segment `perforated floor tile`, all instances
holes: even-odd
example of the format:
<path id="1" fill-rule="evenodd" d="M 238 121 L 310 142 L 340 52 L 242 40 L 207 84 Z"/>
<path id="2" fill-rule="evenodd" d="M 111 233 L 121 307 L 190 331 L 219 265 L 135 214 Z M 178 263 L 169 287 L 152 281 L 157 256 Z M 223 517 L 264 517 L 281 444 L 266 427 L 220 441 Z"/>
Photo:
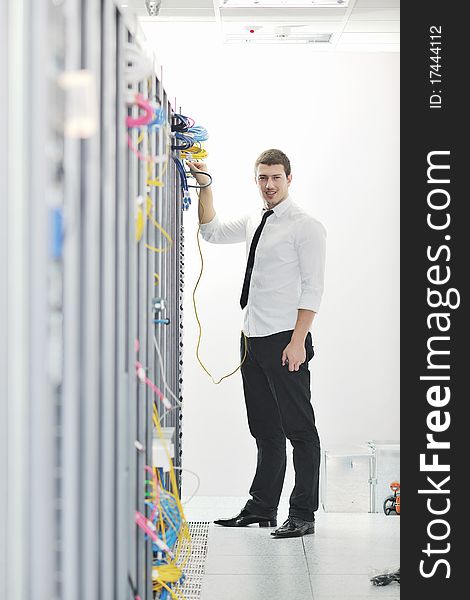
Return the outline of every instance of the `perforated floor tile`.
<path id="1" fill-rule="evenodd" d="M 179 586 L 179 590 L 186 600 L 199 600 L 201 593 L 202 580 L 205 570 L 205 564 L 207 552 L 207 542 L 210 522 L 206 521 L 189 521 L 188 524 L 191 540 L 191 546 L 188 560 L 183 568 L 185 575 L 184 585 Z M 188 552 L 187 541 L 183 541 L 182 545 L 179 549 L 182 557 L 187 556 Z"/>

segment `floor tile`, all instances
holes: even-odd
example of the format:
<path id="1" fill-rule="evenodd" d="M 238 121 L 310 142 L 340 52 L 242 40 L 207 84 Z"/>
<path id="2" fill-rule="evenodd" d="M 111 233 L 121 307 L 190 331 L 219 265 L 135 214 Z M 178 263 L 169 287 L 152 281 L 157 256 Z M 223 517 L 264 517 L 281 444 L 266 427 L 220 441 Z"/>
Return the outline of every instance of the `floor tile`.
<path id="1" fill-rule="evenodd" d="M 320 551 L 316 553 L 309 553 L 307 556 L 307 562 L 311 573 L 328 574 L 375 574 L 376 571 L 383 572 L 390 569 L 394 570 L 400 566 L 400 558 L 398 550 L 376 551 L 370 547 L 368 551 L 355 553 L 339 547 L 325 551 Z"/>
<path id="2" fill-rule="evenodd" d="M 304 557 L 305 553 L 301 538 L 281 539 L 273 539 L 270 534 L 275 528 L 260 528 L 255 526 L 251 526 L 242 528 L 229 528 L 212 525 L 209 530 L 208 545 L 208 557 L 215 555 L 240 555 L 247 556 L 264 555 L 283 556 L 288 555 Z"/>
<path id="3" fill-rule="evenodd" d="M 290 577 L 283 574 L 270 574 L 269 577 L 257 575 L 222 575 L 206 574 L 203 580 L 201 596 L 201 600 L 276 600 L 313 600 L 309 579 L 306 574 Z"/>
<path id="4" fill-rule="evenodd" d="M 314 600 L 331 600 L 335 599 L 348 600 L 352 600 L 382 598 L 389 600 L 393 599 L 395 600 L 400 597 L 400 585 L 394 582 L 387 586 L 375 586 L 370 582 L 370 578 L 366 575 L 354 574 L 332 575 L 316 574 L 310 577 L 313 592 Z"/>
<path id="5" fill-rule="evenodd" d="M 289 575 L 308 574 L 307 569 L 307 564 L 304 558 L 301 554 L 293 555 L 269 554 L 271 555 L 261 554 L 247 556 L 241 555 L 221 555 L 212 552 L 206 559 L 205 574 L 258 574 L 261 576 L 268 574 L 277 574 L 282 573 Z"/>
<path id="6" fill-rule="evenodd" d="M 381 572 L 391 568 L 395 569 L 400 566 L 399 518 L 368 514 L 354 515 L 333 514 L 329 513 L 318 516 L 315 535 L 304 536 L 303 542 L 308 563 L 312 572 L 327 574 L 368 574 L 377 570 Z"/>
<path id="7" fill-rule="evenodd" d="M 379 514 L 357 513 L 326 513 L 320 510 L 316 514 L 316 533 L 301 538 L 273 539 L 269 534 L 275 528 L 260 528 L 256 525 L 243 528 L 224 528 L 211 523 L 209 530 L 208 547 L 201 600 L 297 600 L 367 600 L 378 597 L 388 600 L 400 600 L 400 586 L 395 583 L 382 587 L 372 586 L 370 577 L 400 567 L 400 517 Z M 191 520 L 211 521 L 216 518 L 235 516 L 245 503 L 246 498 L 229 497 L 221 499 L 211 498 L 196 498 L 188 504 L 187 516 L 192 515 Z M 277 521 L 282 523 L 288 512 L 288 498 L 282 498 Z"/>

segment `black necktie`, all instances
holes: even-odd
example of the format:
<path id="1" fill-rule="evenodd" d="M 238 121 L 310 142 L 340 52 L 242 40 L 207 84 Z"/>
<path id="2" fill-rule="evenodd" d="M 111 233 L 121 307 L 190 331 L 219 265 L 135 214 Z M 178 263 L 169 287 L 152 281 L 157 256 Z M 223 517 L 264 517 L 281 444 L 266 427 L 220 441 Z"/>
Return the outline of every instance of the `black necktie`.
<path id="1" fill-rule="evenodd" d="M 250 283 L 254 262 L 256 248 L 267 219 L 273 212 L 273 210 L 269 210 L 264 213 L 261 222 L 255 232 L 251 243 L 244 280 L 240 301 L 241 308 L 243 309 L 247 304 Z"/>

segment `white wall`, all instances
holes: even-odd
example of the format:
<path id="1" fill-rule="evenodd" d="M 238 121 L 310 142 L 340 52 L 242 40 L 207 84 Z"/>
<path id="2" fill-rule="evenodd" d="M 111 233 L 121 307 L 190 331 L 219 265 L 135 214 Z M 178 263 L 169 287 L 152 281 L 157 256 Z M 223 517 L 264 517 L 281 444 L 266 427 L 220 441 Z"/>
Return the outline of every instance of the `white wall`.
<path id="1" fill-rule="evenodd" d="M 398 54 L 348 54 L 317 52 L 309 46 L 224 46 L 219 43 L 214 26 L 207 24 L 142 24 L 163 68 L 163 83 L 182 111 L 209 129 L 210 138 L 206 145 L 217 211 L 223 217 L 234 218 L 261 202 L 253 180 L 253 163 L 260 151 L 278 146 L 290 157 L 293 170 L 292 197 L 323 222 L 328 231 L 326 292 L 312 331 L 316 355 L 311 364 L 313 403 L 323 448 L 375 439 L 399 439 L 399 58 Z M 195 359 L 197 328 L 192 306 L 192 292 L 200 265 L 196 241 L 197 201 L 185 215 L 186 265 L 184 400 L 184 465 L 201 475 L 200 495 L 246 495 L 256 461 L 255 445 L 247 427 L 240 373 L 214 386 Z M 238 302 L 245 265 L 245 245 L 217 246 L 202 242 L 205 270 L 196 298 L 204 329 L 201 350 L 202 358 L 217 379 L 238 365 L 239 338 L 242 321 Z M 290 493 L 293 471 L 289 468 L 284 494 Z"/>

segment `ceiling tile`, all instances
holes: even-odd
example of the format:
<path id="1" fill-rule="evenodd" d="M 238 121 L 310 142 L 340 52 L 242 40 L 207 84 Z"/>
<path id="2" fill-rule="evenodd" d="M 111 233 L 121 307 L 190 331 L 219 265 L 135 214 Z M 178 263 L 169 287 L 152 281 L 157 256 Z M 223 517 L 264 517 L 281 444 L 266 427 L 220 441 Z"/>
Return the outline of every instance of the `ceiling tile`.
<path id="1" fill-rule="evenodd" d="M 349 33 L 360 32 L 400 32 L 400 21 L 349 21 L 346 25 L 344 31 Z"/>
<path id="2" fill-rule="evenodd" d="M 374 21 L 383 20 L 400 20 L 400 12 L 399 8 L 356 8 L 351 12 L 350 20 L 370 20 Z"/>

